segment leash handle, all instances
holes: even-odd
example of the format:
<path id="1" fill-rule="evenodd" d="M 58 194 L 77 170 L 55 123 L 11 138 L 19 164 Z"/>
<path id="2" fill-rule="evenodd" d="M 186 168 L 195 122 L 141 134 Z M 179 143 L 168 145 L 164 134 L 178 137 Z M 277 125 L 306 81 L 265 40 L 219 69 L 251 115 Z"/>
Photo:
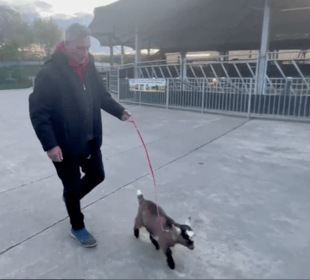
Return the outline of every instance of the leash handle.
<path id="1" fill-rule="evenodd" d="M 133 124 L 136 131 L 137 132 L 144 147 L 144 148 L 148 162 L 149 168 L 151 172 L 151 174 L 153 178 L 153 182 L 155 189 L 155 200 L 157 209 L 158 221 L 161 226 L 162 230 L 166 232 L 170 232 L 169 231 L 164 229 L 163 226 L 163 222 L 159 214 L 159 209 L 157 195 L 157 188 L 156 184 L 155 177 L 152 166 L 150 158 L 148 153 L 147 148 L 140 132 L 132 116 L 127 120 Z"/>

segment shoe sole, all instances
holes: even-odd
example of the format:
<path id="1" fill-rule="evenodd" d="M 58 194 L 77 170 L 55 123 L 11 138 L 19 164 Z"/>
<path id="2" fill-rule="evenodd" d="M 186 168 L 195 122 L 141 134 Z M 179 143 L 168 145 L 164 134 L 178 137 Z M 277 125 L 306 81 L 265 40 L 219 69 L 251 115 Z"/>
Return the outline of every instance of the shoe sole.
<path id="1" fill-rule="evenodd" d="M 71 231 L 70 232 L 71 237 L 75 239 L 80 245 L 86 248 L 91 248 L 96 246 L 97 245 L 97 241 L 95 244 L 91 245 L 85 245 L 81 244 Z"/>

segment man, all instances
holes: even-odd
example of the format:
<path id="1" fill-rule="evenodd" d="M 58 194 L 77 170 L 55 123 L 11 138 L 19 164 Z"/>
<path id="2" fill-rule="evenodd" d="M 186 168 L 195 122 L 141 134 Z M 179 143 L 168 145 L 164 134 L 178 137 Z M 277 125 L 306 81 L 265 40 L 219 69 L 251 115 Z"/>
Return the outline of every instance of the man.
<path id="1" fill-rule="evenodd" d="M 85 26 L 78 24 L 72 24 L 65 32 L 65 41 L 58 44 L 50 60 L 46 62 L 36 77 L 34 89 L 29 98 L 29 108 L 31 121 L 36 134 L 48 156 L 52 160 L 64 188 L 63 197 L 71 223 L 71 234 L 83 247 L 92 247 L 96 246 L 96 240 L 86 229 L 84 223 L 84 217 L 81 211 L 80 200 L 105 179 L 105 175 L 100 148 L 102 144 L 102 134 L 101 109 L 125 122 L 130 118 L 130 113 L 114 100 L 104 87 L 103 82 L 94 65 L 93 56 L 88 53 L 90 45 L 90 30 Z M 80 167 L 86 176 L 81 178 Z"/>

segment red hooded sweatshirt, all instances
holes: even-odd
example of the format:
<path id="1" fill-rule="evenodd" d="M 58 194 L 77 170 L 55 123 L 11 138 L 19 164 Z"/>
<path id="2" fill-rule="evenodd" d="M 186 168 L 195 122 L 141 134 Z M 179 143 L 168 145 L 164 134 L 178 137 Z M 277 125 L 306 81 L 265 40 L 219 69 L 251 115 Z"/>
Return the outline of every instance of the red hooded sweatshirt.
<path id="1" fill-rule="evenodd" d="M 72 58 L 68 57 L 68 63 L 74 70 L 78 75 L 79 76 L 82 83 L 84 83 L 84 70 L 89 61 L 89 60 L 88 56 L 86 56 L 82 64 L 80 64 L 74 60 Z M 64 42 L 62 41 L 55 46 L 57 50 L 65 52 L 65 49 Z"/>

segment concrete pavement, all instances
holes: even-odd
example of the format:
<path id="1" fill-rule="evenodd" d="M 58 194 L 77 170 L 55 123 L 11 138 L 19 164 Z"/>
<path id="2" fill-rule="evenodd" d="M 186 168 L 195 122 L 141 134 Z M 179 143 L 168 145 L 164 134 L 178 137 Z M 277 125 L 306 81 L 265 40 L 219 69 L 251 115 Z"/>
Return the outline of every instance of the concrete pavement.
<path id="1" fill-rule="evenodd" d="M 155 250 L 145 232 L 138 241 L 133 235 L 133 223 L 137 209 L 136 189 L 141 189 L 146 198 L 154 200 L 154 190 L 143 148 L 132 124 L 122 122 L 102 112 L 104 140 L 102 151 L 107 179 L 82 201 L 83 211 L 87 228 L 93 233 L 98 241 L 98 246 L 93 249 L 82 248 L 69 235 L 69 222 L 62 199 L 62 186 L 50 161 L 42 150 L 31 126 L 28 114 L 28 96 L 32 89 L 0 91 L 0 213 L 1 225 L 0 254 L 0 278 L 138 278 L 153 278 L 309 278 L 310 240 L 310 192 L 309 188 L 310 124 L 254 120 L 249 122 L 244 119 L 154 108 L 126 105 L 133 115 L 147 145 L 159 188 L 158 202 L 172 218 L 181 223 L 190 215 L 196 235 L 196 249 L 192 251 L 180 246 L 173 249 L 176 268 L 173 272 L 167 267 L 164 253 Z"/>

